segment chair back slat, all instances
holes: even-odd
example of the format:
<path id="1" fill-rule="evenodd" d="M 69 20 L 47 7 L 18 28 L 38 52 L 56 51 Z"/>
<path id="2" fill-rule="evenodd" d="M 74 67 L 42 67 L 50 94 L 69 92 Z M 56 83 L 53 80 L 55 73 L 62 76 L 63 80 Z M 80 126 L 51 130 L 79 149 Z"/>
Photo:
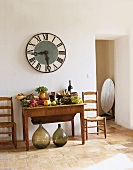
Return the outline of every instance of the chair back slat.
<path id="1" fill-rule="evenodd" d="M 100 115 L 99 114 L 99 110 L 98 97 L 98 92 L 96 91 L 97 92 L 93 91 L 85 91 L 87 92 L 82 92 L 82 99 L 85 104 L 86 104 L 85 107 L 84 111 L 95 111 L 96 112 L 96 116 Z"/>
<path id="2" fill-rule="evenodd" d="M 11 117 L 11 114 L 0 114 L 0 117 Z"/>
<path id="3" fill-rule="evenodd" d="M 97 109 L 93 108 L 85 108 L 84 111 L 97 111 Z"/>
<path id="4" fill-rule="evenodd" d="M 97 100 L 84 100 L 84 103 L 97 103 Z"/>
<path id="5" fill-rule="evenodd" d="M 0 122 L 3 121 L 7 121 L 8 119 L 9 122 L 13 122 L 14 120 L 13 110 L 13 106 L 12 97 L 0 97 Z M 3 120 L 2 117 L 4 117 L 4 118 Z M 6 118 L 7 116 L 7 119 L 4 119 Z"/>
<path id="6" fill-rule="evenodd" d="M 0 106 L 0 109 L 11 109 L 11 106 Z"/>
<path id="7" fill-rule="evenodd" d="M 8 101 L 9 99 L 9 101 L 13 98 L 11 97 L 0 97 L 0 101 Z"/>

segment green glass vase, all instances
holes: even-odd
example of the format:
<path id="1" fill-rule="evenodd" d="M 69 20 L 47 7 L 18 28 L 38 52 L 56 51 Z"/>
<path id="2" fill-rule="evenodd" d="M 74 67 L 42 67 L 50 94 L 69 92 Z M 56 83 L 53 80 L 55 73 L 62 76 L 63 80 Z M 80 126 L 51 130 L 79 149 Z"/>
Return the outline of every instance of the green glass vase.
<path id="1" fill-rule="evenodd" d="M 34 146 L 38 149 L 43 149 L 47 147 L 50 143 L 50 137 L 49 133 L 45 130 L 41 123 L 40 124 L 38 128 L 34 133 L 32 137 L 32 142 Z"/>
<path id="2" fill-rule="evenodd" d="M 67 143 L 68 137 L 67 135 L 61 127 L 61 124 L 58 124 L 58 127 L 56 131 L 54 132 L 53 137 L 53 142 L 57 147 L 61 147 L 65 145 Z"/>

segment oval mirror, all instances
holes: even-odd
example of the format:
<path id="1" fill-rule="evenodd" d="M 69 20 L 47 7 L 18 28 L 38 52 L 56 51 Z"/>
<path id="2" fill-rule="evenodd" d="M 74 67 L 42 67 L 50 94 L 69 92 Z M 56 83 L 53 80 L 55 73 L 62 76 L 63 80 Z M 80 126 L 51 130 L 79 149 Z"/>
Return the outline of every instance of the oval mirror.
<path id="1" fill-rule="evenodd" d="M 112 109 L 114 102 L 114 85 L 113 81 L 109 78 L 105 80 L 102 87 L 101 96 L 101 104 L 102 110 L 106 113 L 107 113 Z"/>

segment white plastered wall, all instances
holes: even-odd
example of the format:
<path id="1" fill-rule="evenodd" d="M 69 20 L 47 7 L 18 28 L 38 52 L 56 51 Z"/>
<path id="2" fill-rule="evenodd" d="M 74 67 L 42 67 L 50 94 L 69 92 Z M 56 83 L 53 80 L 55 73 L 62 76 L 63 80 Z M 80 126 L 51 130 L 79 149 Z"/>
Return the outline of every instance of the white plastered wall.
<path id="1" fill-rule="evenodd" d="M 127 36 L 123 37 L 122 37 L 116 40 L 115 41 L 115 70 L 114 68 L 115 72 L 115 110 L 116 114 L 115 119 L 118 124 L 128 128 L 131 128 L 131 124 L 130 121 L 131 117 L 130 112 L 130 96 L 131 95 L 130 90 L 130 78 L 129 80 L 130 74 L 130 66 L 129 47 L 129 37 Z"/>

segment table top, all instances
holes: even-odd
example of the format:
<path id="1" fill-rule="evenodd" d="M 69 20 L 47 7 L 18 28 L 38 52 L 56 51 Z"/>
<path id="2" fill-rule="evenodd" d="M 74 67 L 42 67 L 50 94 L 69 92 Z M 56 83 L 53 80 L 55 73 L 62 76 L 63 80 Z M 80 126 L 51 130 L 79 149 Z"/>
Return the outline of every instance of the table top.
<path id="1" fill-rule="evenodd" d="M 40 109 L 43 108 L 41 109 L 50 108 L 48 109 L 52 108 L 56 108 L 65 107 L 69 107 L 82 106 L 86 104 L 83 103 L 81 104 L 73 104 L 61 105 L 51 106 L 47 106 L 39 105 L 35 107 L 23 107 L 23 110 L 28 109 Z"/>

